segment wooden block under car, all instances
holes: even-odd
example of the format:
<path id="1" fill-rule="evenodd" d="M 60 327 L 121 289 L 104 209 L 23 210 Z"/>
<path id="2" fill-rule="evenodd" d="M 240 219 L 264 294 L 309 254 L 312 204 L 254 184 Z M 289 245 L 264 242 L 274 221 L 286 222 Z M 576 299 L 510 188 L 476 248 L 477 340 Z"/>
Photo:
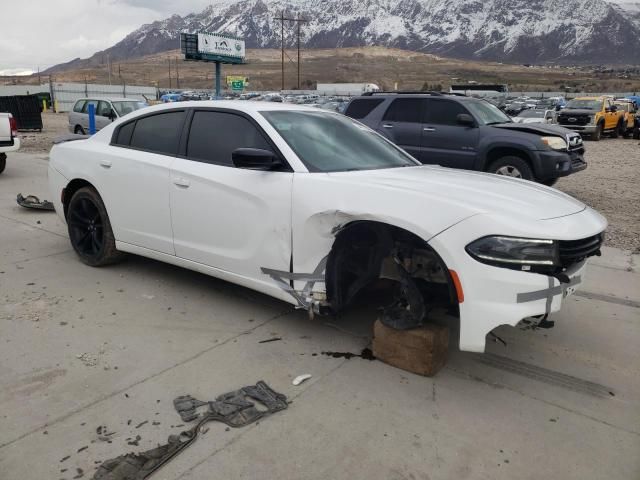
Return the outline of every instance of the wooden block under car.
<path id="1" fill-rule="evenodd" d="M 388 364 L 410 372 L 425 376 L 433 376 L 446 364 L 449 339 L 449 328 L 430 324 L 419 328 L 408 330 L 398 330 L 385 326 L 380 320 L 376 320 L 374 327 L 374 336 L 372 346 L 374 357 Z"/>

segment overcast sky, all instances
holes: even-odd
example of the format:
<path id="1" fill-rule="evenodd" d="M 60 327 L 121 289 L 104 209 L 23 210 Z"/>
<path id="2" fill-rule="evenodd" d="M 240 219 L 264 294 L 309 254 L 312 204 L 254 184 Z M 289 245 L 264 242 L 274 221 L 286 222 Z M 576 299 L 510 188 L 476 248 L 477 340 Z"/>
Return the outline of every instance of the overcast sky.
<path id="1" fill-rule="evenodd" d="M 9 8 L 3 8 L 0 47 L 0 75 L 25 73 L 41 69 L 79 57 L 85 58 L 100 50 L 110 47 L 143 24 L 167 17 L 174 13 L 185 14 L 200 11 L 216 0 L 12 0 Z"/>
<path id="2" fill-rule="evenodd" d="M 28 73 L 79 57 L 84 58 L 113 45 L 143 24 L 167 17 L 175 13 L 182 15 L 200 11 L 216 0 L 11 0 L 1 0 L 10 3 L 10 8 L 3 8 L 0 47 L 0 75 Z M 613 0 L 621 3 L 631 0 Z"/>

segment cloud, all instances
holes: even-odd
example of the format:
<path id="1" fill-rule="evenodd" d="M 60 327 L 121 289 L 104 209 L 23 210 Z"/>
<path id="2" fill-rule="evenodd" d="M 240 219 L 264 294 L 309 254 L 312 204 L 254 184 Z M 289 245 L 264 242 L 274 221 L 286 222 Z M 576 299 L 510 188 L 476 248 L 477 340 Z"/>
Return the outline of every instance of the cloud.
<path id="1" fill-rule="evenodd" d="M 79 57 L 85 58 L 100 50 L 106 49 L 124 38 L 127 34 L 144 24 L 165 18 L 174 13 L 183 14 L 200 11 L 211 2 L 207 0 L 189 0 L 178 2 L 174 0 L 54 0 L 30 0 L 12 2 L 10 12 L 5 12 L 3 25 L 0 46 L 0 72 L 9 71 L 24 71 L 41 69 Z"/>

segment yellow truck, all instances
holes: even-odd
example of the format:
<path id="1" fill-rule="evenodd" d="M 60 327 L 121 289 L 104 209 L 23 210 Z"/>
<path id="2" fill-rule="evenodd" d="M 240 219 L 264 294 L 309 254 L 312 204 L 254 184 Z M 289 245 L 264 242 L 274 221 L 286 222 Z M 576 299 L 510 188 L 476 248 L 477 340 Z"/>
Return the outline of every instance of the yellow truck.
<path id="1" fill-rule="evenodd" d="M 640 114 L 637 110 L 635 103 L 633 101 L 626 99 L 617 99 L 614 101 L 614 105 L 617 106 L 618 110 L 623 112 L 624 118 L 624 125 L 622 134 L 625 139 L 632 135 L 637 122 L 637 118 Z"/>
<path id="2" fill-rule="evenodd" d="M 620 109 L 614 102 L 613 98 L 608 96 L 602 96 L 598 97 L 580 97 L 570 100 L 562 111 L 557 115 L 557 123 L 562 126 L 580 133 L 584 135 L 589 135 L 592 140 L 596 141 L 600 140 L 603 134 L 607 133 L 616 138 L 623 134 L 626 130 L 625 125 L 625 112 Z"/>

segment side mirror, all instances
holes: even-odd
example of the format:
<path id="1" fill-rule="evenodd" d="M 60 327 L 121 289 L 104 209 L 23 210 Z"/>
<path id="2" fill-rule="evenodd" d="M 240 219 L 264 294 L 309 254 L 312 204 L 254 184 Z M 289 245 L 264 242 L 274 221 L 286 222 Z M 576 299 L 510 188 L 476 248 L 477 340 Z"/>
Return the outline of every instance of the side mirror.
<path id="1" fill-rule="evenodd" d="M 282 163 L 273 152 L 263 149 L 249 148 L 238 148 L 232 152 L 232 160 L 235 167 L 256 170 L 263 170 L 267 171 L 276 169 L 282 165 Z"/>
<path id="2" fill-rule="evenodd" d="M 475 126 L 475 121 L 471 115 L 462 113 L 463 114 L 458 114 L 456 118 L 457 123 L 464 126 L 471 127 Z"/>
<path id="3" fill-rule="evenodd" d="M 613 114 L 614 113 L 618 111 L 618 107 L 616 105 L 612 105 L 610 108 L 610 110 Z"/>
<path id="4" fill-rule="evenodd" d="M 109 115 L 108 113 L 108 118 L 113 122 L 117 117 L 117 115 L 115 111 L 114 110 L 110 110 Z"/>
<path id="5" fill-rule="evenodd" d="M 557 111 L 561 111 L 562 110 L 562 106 L 559 104 L 555 106 L 555 110 Z"/>

